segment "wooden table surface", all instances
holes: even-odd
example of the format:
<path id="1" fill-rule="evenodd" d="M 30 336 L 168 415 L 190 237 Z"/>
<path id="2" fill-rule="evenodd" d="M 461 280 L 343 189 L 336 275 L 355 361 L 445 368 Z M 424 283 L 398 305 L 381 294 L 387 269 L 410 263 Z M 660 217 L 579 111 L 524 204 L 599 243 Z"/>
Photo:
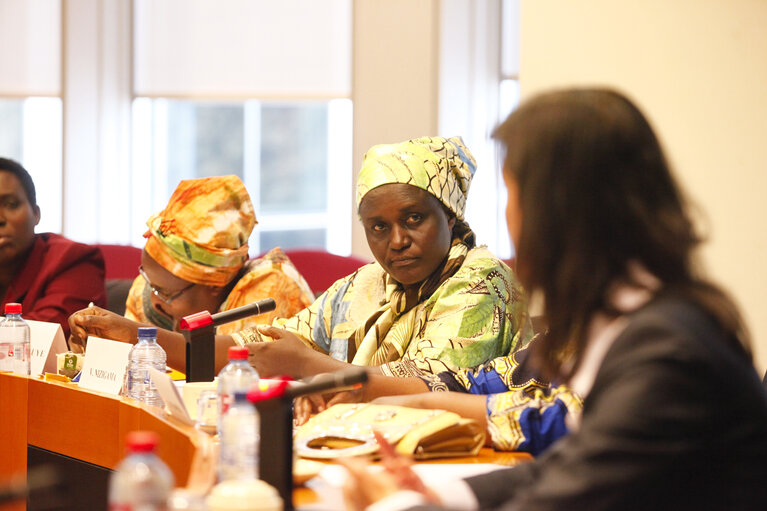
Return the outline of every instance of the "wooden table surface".
<path id="1" fill-rule="evenodd" d="M 512 466 L 529 461 L 533 459 L 529 454 L 516 452 L 499 452 L 486 447 L 481 449 L 480 453 L 476 456 L 471 457 L 447 458 L 417 462 L 418 465 L 439 464 L 494 464 L 502 466 Z M 338 507 L 332 506 L 326 507 L 316 507 L 324 499 L 322 494 L 326 489 L 326 485 L 321 484 L 317 484 L 316 480 L 309 480 L 306 485 L 300 486 L 295 488 L 293 494 L 294 506 L 298 509 L 304 508 L 309 509 L 343 510 L 343 507 Z"/>
<path id="2" fill-rule="evenodd" d="M 174 473 L 177 485 L 194 484 L 196 479 L 206 485 L 210 477 L 210 462 L 202 463 L 208 467 L 199 472 L 193 468 L 196 451 L 200 462 L 200 449 L 207 450 L 206 436 L 198 434 L 193 428 L 179 423 L 158 410 L 133 401 L 78 388 L 76 385 L 42 381 L 38 379 L 0 373 L 0 438 L 4 439 L 3 457 L 0 461 L 0 481 L 25 473 L 28 444 L 108 468 L 113 468 L 124 456 L 124 440 L 126 432 L 137 429 L 147 429 L 159 432 L 161 439 L 158 452 Z M 499 452 L 484 447 L 477 456 L 423 461 L 417 464 L 493 464 L 511 466 L 531 460 L 527 453 Z M 294 505 L 299 508 L 321 509 L 315 506 L 323 500 L 323 486 L 314 479 L 303 486 L 297 486 L 294 491 Z M 8 510 L 25 509 L 24 502 L 9 505 Z"/>

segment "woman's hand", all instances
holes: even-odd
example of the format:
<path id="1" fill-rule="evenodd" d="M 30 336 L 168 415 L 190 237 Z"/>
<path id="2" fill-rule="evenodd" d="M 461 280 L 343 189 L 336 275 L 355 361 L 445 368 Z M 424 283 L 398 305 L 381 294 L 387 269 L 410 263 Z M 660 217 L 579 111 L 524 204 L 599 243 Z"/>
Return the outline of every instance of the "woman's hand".
<path id="1" fill-rule="evenodd" d="M 348 477 L 343 488 L 343 492 L 347 510 L 358 511 L 363 511 L 372 504 L 400 490 L 395 477 L 387 471 L 375 472 L 369 470 L 369 464 L 360 459 L 356 458 L 339 458 L 335 461 L 348 470 Z"/>
<path id="2" fill-rule="evenodd" d="M 349 476 L 344 487 L 344 494 L 348 509 L 359 511 L 363 510 L 372 504 L 400 490 L 409 490 L 421 493 L 428 502 L 434 504 L 441 504 L 437 495 L 425 485 L 418 475 L 412 469 L 412 460 L 396 453 L 392 445 L 378 432 L 373 432 L 380 447 L 381 461 L 385 469 L 385 472 L 371 472 L 363 461 L 353 458 L 340 458 L 336 461 L 347 468 Z"/>
<path id="3" fill-rule="evenodd" d="M 69 318 L 70 333 L 69 344 L 72 351 L 84 350 L 88 337 L 92 335 L 102 338 L 131 343 L 137 338 L 137 330 L 140 324 L 109 311 L 96 306 L 92 306 L 74 313 Z"/>
<path id="4" fill-rule="evenodd" d="M 258 372 L 261 377 L 268 378 L 283 375 L 288 375 L 295 378 L 301 378 L 318 374 L 324 372 L 331 372 L 345 367 L 348 365 L 335 360 L 325 354 L 314 350 L 305 344 L 299 337 L 292 333 L 282 329 L 270 326 L 259 326 L 257 331 L 264 336 L 270 337 L 275 340 L 268 342 L 247 343 L 249 351 L 249 362 Z"/>

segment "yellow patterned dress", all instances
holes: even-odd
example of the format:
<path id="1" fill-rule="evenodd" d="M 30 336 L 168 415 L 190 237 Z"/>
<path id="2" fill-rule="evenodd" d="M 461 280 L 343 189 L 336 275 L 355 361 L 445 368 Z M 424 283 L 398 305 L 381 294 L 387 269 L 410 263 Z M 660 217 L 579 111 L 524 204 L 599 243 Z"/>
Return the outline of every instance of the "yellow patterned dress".
<path id="1" fill-rule="evenodd" d="M 289 317 L 300 311 L 312 303 L 313 295 L 307 283 L 278 246 L 259 259 L 249 260 L 241 271 L 241 276 L 219 308 L 219 312 L 233 309 L 266 298 L 274 298 L 278 308 L 271 312 L 246 318 L 219 326 L 216 333 L 226 335 L 258 324 L 270 324 L 277 318 Z M 145 323 L 151 323 L 162 328 L 173 329 L 172 320 L 158 313 L 152 308 L 150 298 L 151 290 L 140 275 L 135 279 L 126 302 L 126 318 Z"/>
<path id="2" fill-rule="evenodd" d="M 541 378 L 538 372 L 528 364 L 531 347 L 537 341 L 533 339 L 527 346 L 508 355 L 502 356 L 475 367 L 442 373 L 430 378 L 422 378 L 432 391 L 451 391 L 487 395 L 486 404 L 488 427 L 493 446 L 496 450 L 523 451 L 537 455 L 568 432 L 568 418 L 580 415 L 582 408 L 582 399 L 566 386 L 551 384 Z"/>
<path id="3" fill-rule="evenodd" d="M 387 376 L 418 376 L 457 371 L 462 368 L 470 368 L 514 351 L 527 344 L 532 335 L 526 304 L 521 288 L 512 271 L 484 247 L 469 249 L 461 266 L 428 297 L 403 314 L 395 317 L 382 339 L 372 335 L 375 325 L 356 350 L 350 348 L 350 343 L 359 327 L 390 299 L 386 273 L 378 263 L 367 264 L 353 274 L 336 282 L 310 306 L 292 318 L 277 320 L 275 324 L 297 335 L 308 345 L 337 359 L 359 365 L 379 365 Z M 270 340 L 261 337 L 254 327 L 232 334 L 236 343 L 243 344 Z"/>

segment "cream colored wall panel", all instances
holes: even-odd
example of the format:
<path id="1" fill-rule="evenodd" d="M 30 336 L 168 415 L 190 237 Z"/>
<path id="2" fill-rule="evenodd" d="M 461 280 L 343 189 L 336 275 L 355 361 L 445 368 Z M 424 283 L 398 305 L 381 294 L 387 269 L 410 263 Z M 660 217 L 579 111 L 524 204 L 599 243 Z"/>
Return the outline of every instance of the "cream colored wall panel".
<path id="1" fill-rule="evenodd" d="M 351 0 L 225 0 L 135 0 L 135 90 L 137 95 L 177 97 L 349 97 L 351 74 L 349 64 L 351 52 Z"/>
<path id="2" fill-rule="evenodd" d="M 438 45 L 439 4 L 437 0 L 355 0 L 354 5 L 353 99 L 355 128 L 353 150 L 354 187 L 364 153 L 374 144 L 391 143 L 436 133 L 438 113 Z M 353 216 L 352 253 L 373 260 L 357 216 L 355 203 Z"/>
<path id="3" fill-rule="evenodd" d="M 578 0 L 523 0 L 521 27 L 521 82 L 523 98 L 548 88 L 578 85 L 609 85 L 627 92 L 647 113 L 660 135 L 682 186 L 704 213 L 700 225 L 709 238 L 701 253 L 711 276 L 734 294 L 744 313 L 753 335 L 758 369 L 767 368 L 767 266 L 764 262 L 767 251 L 767 200 L 763 199 L 767 188 L 767 4 L 764 0 Z"/>

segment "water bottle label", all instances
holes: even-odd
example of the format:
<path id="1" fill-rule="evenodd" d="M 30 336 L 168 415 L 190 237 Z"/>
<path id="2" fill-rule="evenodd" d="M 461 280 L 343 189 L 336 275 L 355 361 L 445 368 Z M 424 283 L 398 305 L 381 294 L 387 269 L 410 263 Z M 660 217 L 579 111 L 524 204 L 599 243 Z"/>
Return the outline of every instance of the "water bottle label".
<path id="1" fill-rule="evenodd" d="M 229 410 L 233 401 L 233 397 L 232 395 L 227 393 L 223 393 L 220 397 L 221 401 L 221 413 L 224 414 Z"/>

